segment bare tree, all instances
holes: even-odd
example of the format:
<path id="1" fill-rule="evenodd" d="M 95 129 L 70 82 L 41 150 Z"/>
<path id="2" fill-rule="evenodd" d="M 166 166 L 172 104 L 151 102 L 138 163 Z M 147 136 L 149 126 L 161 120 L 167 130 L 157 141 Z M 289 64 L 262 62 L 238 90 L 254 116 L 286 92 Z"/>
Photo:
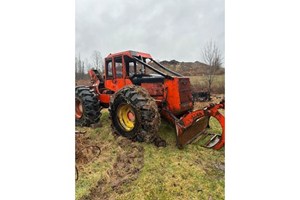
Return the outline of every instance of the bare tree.
<path id="1" fill-rule="evenodd" d="M 95 50 L 92 55 L 92 58 L 93 66 L 95 69 L 100 71 L 101 73 L 103 70 L 103 62 L 101 54 L 99 51 Z"/>
<path id="2" fill-rule="evenodd" d="M 89 69 L 93 68 L 93 65 L 91 64 L 89 59 L 85 58 L 84 62 L 86 67 L 86 71 L 87 73 Z"/>
<path id="3" fill-rule="evenodd" d="M 76 56 L 75 58 L 75 75 L 77 75 L 78 71 L 78 60 Z"/>
<path id="4" fill-rule="evenodd" d="M 82 61 L 82 68 L 81 75 L 81 79 L 84 79 L 85 70 L 84 61 Z"/>
<path id="5" fill-rule="evenodd" d="M 207 43 L 202 51 L 202 56 L 204 63 L 208 65 L 207 68 L 206 75 L 205 73 L 206 80 L 208 84 L 208 88 L 209 98 L 210 98 L 212 84 L 214 80 L 216 73 L 217 69 L 218 69 L 222 66 L 223 62 L 223 58 L 221 53 L 219 49 L 213 41 L 211 41 Z"/>
<path id="6" fill-rule="evenodd" d="M 75 59 L 75 74 L 76 80 L 77 80 L 81 78 L 82 68 L 82 62 L 80 58 L 80 53 L 78 59 L 76 56 Z"/>

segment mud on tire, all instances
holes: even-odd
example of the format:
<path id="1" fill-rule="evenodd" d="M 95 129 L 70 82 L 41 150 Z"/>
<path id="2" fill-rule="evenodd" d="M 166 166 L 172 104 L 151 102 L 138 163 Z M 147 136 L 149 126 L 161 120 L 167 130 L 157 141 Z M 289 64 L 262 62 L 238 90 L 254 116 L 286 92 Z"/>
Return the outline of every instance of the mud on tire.
<path id="1" fill-rule="evenodd" d="M 79 86 L 75 88 L 75 122 L 76 126 L 90 126 L 91 124 L 95 124 L 99 122 L 101 116 L 100 109 L 101 111 L 100 103 L 97 98 L 95 93 L 87 87 L 83 86 Z"/>
<path id="2" fill-rule="evenodd" d="M 160 138 L 157 134 L 161 121 L 160 115 L 155 100 L 149 95 L 148 91 L 141 87 L 130 85 L 132 86 L 127 86 L 120 90 L 111 98 L 109 107 L 110 117 L 112 121 L 112 128 L 115 133 L 123 136 L 135 141 L 151 143 L 153 142 L 158 146 L 166 146 L 165 141 Z M 129 114 L 134 116 L 132 122 L 128 119 L 126 121 L 128 126 L 126 126 L 126 123 L 122 122 L 122 116 L 126 118 L 131 118 L 125 116 Z M 120 113 L 125 106 L 125 114 Z"/>

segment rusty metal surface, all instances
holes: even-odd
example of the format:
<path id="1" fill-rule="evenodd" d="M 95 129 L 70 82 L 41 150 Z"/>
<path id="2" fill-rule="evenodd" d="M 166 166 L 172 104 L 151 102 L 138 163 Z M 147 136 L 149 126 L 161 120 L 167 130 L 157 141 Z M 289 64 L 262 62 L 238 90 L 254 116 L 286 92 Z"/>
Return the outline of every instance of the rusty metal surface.
<path id="1" fill-rule="evenodd" d="M 179 135 L 178 136 L 178 141 L 177 139 L 178 145 L 182 146 L 190 143 L 200 136 L 202 134 L 204 134 L 204 130 L 205 130 L 208 124 L 209 118 L 207 117 L 204 117 L 197 119 L 193 124 L 186 128 L 182 128 L 181 134 Z M 177 124 L 176 127 L 178 127 L 179 128 Z"/>
<path id="2" fill-rule="evenodd" d="M 218 104 L 211 104 L 207 107 L 202 110 L 197 110 L 189 113 L 183 116 L 180 119 L 172 121 L 175 123 L 177 136 L 177 144 L 180 149 L 185 145 L 190 143 L 197 139 L 205 141 L 203 140 L 209 139 L 204 146 L 210 148 L 216 149 L 216 150 L 220 149 L 224 146 L 225 142 L 225 117 L 217 109 L 224 109 L 226 102 L 222 101 Z M 218 121 L 222 128 L 222 132 L 221 135 L 217 134 L 213 134 L 206 132 L 207 127 L 208 129 L 209 121 L 210 117 L 214 117 Z"/>

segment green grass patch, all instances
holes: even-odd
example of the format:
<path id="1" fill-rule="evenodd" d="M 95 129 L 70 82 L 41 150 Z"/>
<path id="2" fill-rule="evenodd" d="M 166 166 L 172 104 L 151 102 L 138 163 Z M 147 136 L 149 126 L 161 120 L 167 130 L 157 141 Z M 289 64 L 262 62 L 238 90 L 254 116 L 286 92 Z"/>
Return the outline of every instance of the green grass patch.
<path id="1" fill-rule="evenodd" d="M 122 193 L 111 192 L 111 199 L 128 200 L 136 199 L 140 200 L 165 199 L 203 199 L 207 200 L 210 196 L 214 199 L 224 199 L 224 187 L 225 183 L 224 176 L 224 149 L 218 151 L 201 147 L 199 141 L 186 146 L 181 150 L 176 147 L 175 128 L 163 120 L 158 134 L 167 141 L 167 148 L 158 148 L 151 144 L 139 143 L 144 149 L 144 165 L 141 170 L 137 179 L 131 182 L 122 185 Z M 88 128 L 76 128 L 80 130 L 86 130 L 88 135 L 93 141 L 106 145 L 99 158 L 94 160 L 83 167 L 79 173 L 79 179 L 76 183 L 76 199 L 80 199 L 83 196 L 88 194 L 91 188 L 95 187 L 98 180 L 102 179 L 108 176 L 107 171 L 112 168 L 113 163 L 119 151 L 117 141 L 111 133 L 110 124 L 107 111 L 102 112 L 101 120 L 103 127 L 94 129 Z M 212 131 L 220 131 L 217 120 L 211 120 Z"/>

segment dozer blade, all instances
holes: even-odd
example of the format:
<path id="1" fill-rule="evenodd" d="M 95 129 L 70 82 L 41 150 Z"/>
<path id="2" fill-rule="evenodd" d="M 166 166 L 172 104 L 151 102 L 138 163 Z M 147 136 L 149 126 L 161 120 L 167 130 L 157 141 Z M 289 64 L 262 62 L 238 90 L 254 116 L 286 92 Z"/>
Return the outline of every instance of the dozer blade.
<path id="1" fill-rule="evenodd" d="M 212 104 L 208 107 L 202 110 L 198 110 L 191 112 L 177 120 L 175 122 L 177 138 L 177 145 L 179 148 L 183 148 L 183 146 L 192 142 L 197 139 L 205 142 L 202 146 L 209 148 L 219 149 L 223 147 L 225 142 L 225 119 L 223 115 L 217 110 L 225 107 L 223 102 L 216 105 Z M 209 121 L 210 117 L 216 118 L 222 127 L 222 131 L 221 135 L 217 134 L 208 133 L 207 129 L 209 126 Z"/>
<path id="2" fill-rule="evenodd" d="M 207 117 L 204 117 L 197 119 L 193 124 L 186 128 L 181 126 L 180 125 L 176 123 L 177 141 L 177 142 L 179 146 L 183 146 L 190 143 L 196 139 L 201 135 L 205 134 L 205 130 L 208 124 L 209 120 L 209 118 Z"/>

